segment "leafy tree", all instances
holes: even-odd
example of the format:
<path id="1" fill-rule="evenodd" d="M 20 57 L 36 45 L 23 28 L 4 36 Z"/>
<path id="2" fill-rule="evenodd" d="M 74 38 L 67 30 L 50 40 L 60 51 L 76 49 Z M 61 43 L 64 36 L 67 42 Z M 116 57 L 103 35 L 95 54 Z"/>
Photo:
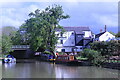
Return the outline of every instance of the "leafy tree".
<path id="1" fill-rule="evenodd" d="M 53 6 L 45 8 L 45 10 L 38 10 L 40 9 L 35 10 L 35 12 L 30 13 L 29 16 L 30 18 L 27 20 L 25 22 L 20 28 L 21 32 L 25 32 L 23 33 L 25 34 L 29 37 L 27 38 L 30 46 L 34 51 L 40 50 L 41 52 L 41 48 L 44 52 L 45 49 L 49 49 L 51 53 L 52 52 L 53 53 L 55 46 L 55 45 L 57 42 L 57 37 L 55 33 L 56 29 L 60 29 L 63 30 L 62 26 L 59 25 L 59 22 L 64 19 L 69 18 L 69 15 L 64 15 L 64 10 L 63 12 L 62 6 L 58 5 L 53 5 Z"/>
<path id="2" fill-rule="evenodd" d="M 12 26 L 6 26 L 2 27 L 2 34 L 12 37 L 15 36 L 16 32 L 18 29 Z"/>
<path id="3" fill-rule="evenodd" d="M 8 53 L 13 50 L 11 49 L 12 45 L 12 42 L 11 37 L 12 39 L 13 35 L 14 37 L 17 30 L 17 28 L 10 26 L 4 26 L 6 27 L 2 27 L 1 31 L 2 29 L 2 33 L 0 35 L 0 50 L 1 52 L 0 53 L 4 53 L 2 54 Z"/>
<path id="4" fill-rule="evenodd" d="M 29 37 L 25 32 L 20 29 L 16 32 L 15 36 L 14 36 L 11 38 L 12 40 L 13 45 L 29 45 L 29 40 L 28 42 Z"/>
<path id="5" fill-rule="evenodd" d="M 110 31 L 109 33 L 110 33 L 115 36 L 117 34 L 115 33 Z"/>
<path id="6" fill-rule="evenodd" d="M 119 37 L 120 37 L 120 32 L 119 32 L 114 36 Z"/>
<path id="7" fill-rule="evenodd" d="M 12 45 L 11 38 L 8 36 L 3 34 L 0 40 L 2 43 L 0 46 L 1 46 L 1 50 L 3 54 L 6 53 L 11 52 L 9 51 L 13 51 L 11 49 Z"/>

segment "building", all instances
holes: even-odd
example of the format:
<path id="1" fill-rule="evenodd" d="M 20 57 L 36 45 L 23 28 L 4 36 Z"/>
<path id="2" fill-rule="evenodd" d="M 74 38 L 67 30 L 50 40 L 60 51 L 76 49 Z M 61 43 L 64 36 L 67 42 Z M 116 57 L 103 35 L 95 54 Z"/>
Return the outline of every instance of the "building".
<path id="1" fill-rule="evenodd" d="M 93 40 L 98 41 L 107 41 L 111 40 L 115 38 L 116 37 L 107 31 L 104 32 L 102 32 L 100 33 L 95 35 L 95 39 Z"/>
<path id="2" fill-rule="evenodd" d="M 62 34 L 60 30 L 58 30 L 56 31 L 56 35 L 57 35 L 59 39 L 58 38 L 58 42 L 56 46 L 56 51 L 59 52 L 64 52 L 68 53 L 75 52 L 79 52 L 80 51 L 85 47 L 93 40 L 93 36 L 92 31 L 88 28 L 90 27 L 64 27 L 65 32 Z"/>
<path id="3" fill-rule="evenodd" d="M 107 28 L 105 24 L 104 31 L 103 33 L 101 29 L 100 33 L 95 35 L 94 41 L 109 41 L 115 38 L 115 36 L 109 32 L 108 33 Z"/>

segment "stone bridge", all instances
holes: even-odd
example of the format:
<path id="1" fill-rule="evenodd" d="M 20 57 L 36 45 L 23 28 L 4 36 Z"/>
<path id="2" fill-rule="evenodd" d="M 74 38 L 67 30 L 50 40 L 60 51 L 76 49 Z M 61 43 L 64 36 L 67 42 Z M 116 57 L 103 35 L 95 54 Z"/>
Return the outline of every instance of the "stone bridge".
<path id="1" fill-rule="evenodd" d="M 11 52 L 11 56 L 12 55 L 16 58 L 21 59 L 30 58 L 34 57 L 34 52 L 31 50 L 29 45 L 13 45 L 12 48 L 13 52 Z"/>
<path id="2" fill-rule="evenodd" d="M 13 45 L 12 48 L 12 50 L 26 50 L 30 48 L 30 46 L 28 45 Z"/>

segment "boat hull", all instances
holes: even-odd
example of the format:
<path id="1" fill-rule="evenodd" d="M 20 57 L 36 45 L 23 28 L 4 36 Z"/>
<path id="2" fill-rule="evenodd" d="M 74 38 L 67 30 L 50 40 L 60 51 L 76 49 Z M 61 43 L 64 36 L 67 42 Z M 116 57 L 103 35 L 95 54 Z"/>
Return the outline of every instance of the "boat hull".
<path id="1" fill-rule="evenodd" d="M 61 64 L 70 65 L 74 65 L 72 66 L 77 65 L 81 65 L 81 62 L 78 62 L 77 60 L 75 61 L 55 61 L 56 64 Z"/>

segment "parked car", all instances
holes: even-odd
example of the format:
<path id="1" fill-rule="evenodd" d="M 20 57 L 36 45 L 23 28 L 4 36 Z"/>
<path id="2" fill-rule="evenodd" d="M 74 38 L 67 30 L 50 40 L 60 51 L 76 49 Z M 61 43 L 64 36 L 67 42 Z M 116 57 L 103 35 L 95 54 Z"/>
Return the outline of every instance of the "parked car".
<path id="1" fill-rule="evenodd" d="M 12 63 L 16 62 L 16 57 L 15 59 L 12 55 L 8 55 L 3 59 L 3 63 Z"/>

